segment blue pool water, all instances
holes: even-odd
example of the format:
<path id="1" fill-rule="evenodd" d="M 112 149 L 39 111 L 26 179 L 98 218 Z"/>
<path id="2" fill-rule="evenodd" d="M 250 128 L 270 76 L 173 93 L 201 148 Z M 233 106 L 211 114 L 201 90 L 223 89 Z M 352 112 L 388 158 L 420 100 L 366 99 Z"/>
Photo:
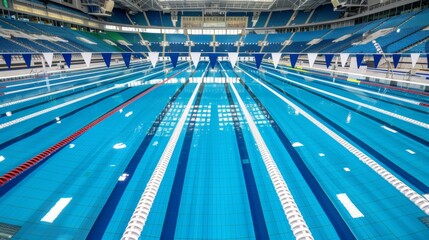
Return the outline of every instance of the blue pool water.
<path id="1" fill-rule="evenodd" d="M 262 138 L 314 239 L 429 239 L 428 214 L 422 209 L 429 195 L 429 129 L 429 108 L 418 103 L 429 103 L 428 94 L 414 94 L 373 85 L 360 84 L 311 72 L 291 69 L 281 66 L 275 69 L 269 64 L 262 64 L 263 71 L 256 70 L 253 63 L 240 63 L 234 70 L 228 62 L 220 62 L 212 70 L 207 62 L 200 62 L 197 69 L 182 61 L 172 71 L 163 71 L 164 65 L 160 63 L 153 69 L 149 63 L 133 63 L 130 69 L 120 66 L 54 74 L 48 77 L 0 83 L 0 175 L 5 176 L 15 168 L 67 138 L 97 119 L 104 118 L 64 146 L 0 187 L 0 238 L 27 239 L 120 239 L 124 232 L 184 112 L 191 96 L 195 97 L 158 189 L 140 237 L 146 239 L 295 239 L 292 224 L 267 169 L 266 156 L 262 156 L 255 133 L 245 116 L 245 109 L 249 112 Z M 368 164 L 350 148 L 356 149 L 395 177 L 420 198 L 422 205 L 418 206 Z M 5 226 L 15 229 L 6 235 Z M 345 195 L 351 201 L 342 201 Z"/>

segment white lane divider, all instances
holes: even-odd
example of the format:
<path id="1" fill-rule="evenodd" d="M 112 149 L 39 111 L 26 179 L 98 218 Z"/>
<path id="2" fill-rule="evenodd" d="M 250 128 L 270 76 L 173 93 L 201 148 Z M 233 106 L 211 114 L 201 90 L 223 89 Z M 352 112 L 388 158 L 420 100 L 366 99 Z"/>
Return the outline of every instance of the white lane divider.
<path id="1" fill-rule="evenodd" d="M 370 94 L 379 96 L 393 99 L 409 103 L 416 105 L 420 105 L 421 102 L 404 98 L 399 97 L 383 93 L 381 93 L 365 89 L 355 87 L 341 84 L 324 80 L 319 79 L 314 77 L 304 75 L 300 75 L 296 73 L 289 71 L 286 73 L 289 74 L 297 76 L 303 76 L 303 77 L 311 79 L 315 81 L 321 82 L 332 85 L 338 86 L 344 88 L 350 89 L 354 91 L 358 91 L 368 93 Z M 278 72 L 280 70 L 271 67 L 264 63 L 264 67 Z M 399 80 L 395 80 L 391 79 L 391 81 L 401 81 Z M 412 82 L 408 82 L 406 83 L 412 84 Z M 310 69 L 308 71 L 311 73 Z M 418 83 L 413 83 L 416 84 L 420 84 Z M 333 75 L 332 78 L 334 78 Z M 289 69 L 284 69 L 287 70 Z"/>
<path id="2" fill-rule="evenodd" d="M 112 90 L 118 88 L 115 86 L 108 88 L 79 98 L 60 104 L 54 106 L 49 108 L 45 109 L 39 111 L 10 121 L 2 124 L 0 124 L 0 129 L 6 128 L 16 124 L 30 119 L 44 114 L 52 111 L 72 104 L 86 99 L 95 96 Z M 129 83 L 135 81 L 141 80 L 157 73 L 154 73 L 149 75 L 133 80 L 127 83 Z"/>
<path id="3" fill-rule="evenodd" d="M 184 126 L 187 118 L 190 111 L 199 88 L 202 82 L 199 82 L 196 87 L 191 96 L 175 128 L 153 173 L 144 191 L 126 228 L 121 239 L 124 240 L 139 239 L 140 235 L 144 228 L 147 219 L 156 196 L 170 161 L 172 155 Z"/>
<path id="4" fill-rule="evenodd" d="M 247 109 L 239 94 L 231 81 L 230 86 L 234 93 L 256 143 L 259 151 L 260 151 L 263 161 L 268 172 L 277 194 L 282 205 L 283 209 L 292 231 L 296 239 L 314 239 L 293 197 L 271 154 L 262 137 L 251 115 Z"/>
<path id="5" fill-rule="evenodd" d="M 375 161 L 334 132 L 320 122 L 302 109 L 259 80 L 249 74 L 241 69 L 244 73 L 257 82 L 269 91 L 275 95 L 287 104 L 293 108 L 300 114 L 306 118 L 336 141 L 350 152 L 355 156 L 361 161 L 368 166 L 400 192 L 429 216 L 429 201 L 415 191 Z"/>
<path id="6" fill-rule="evenodd" d="M 70 91 L 84 87 L 93 85 L 121 78 L 134 75 L 142 72 L 138 71 L 135 71 L 137 72 L 130 73 L 99 81 L 89 83 L 77 86 L 56 91 L 38 95 L 14 101 L 1 104 L 0 103 L 0 108 L 10 106 L 29 101 L 57 94 L 65 92 Z M 159 72 L 154 73 L 146 76 L 144 77 L 148 77 L 158 73 Z"/>
<path id="7" fill-rule="evenodd" d="M 18 83 L 9 85 L 6 85 L 5 88 L 12 88 L 20 86 L 30 85 L 38 83 L 44 83 L 48 80 L 50 82 L 52 82 L 65 79 L 68 78 L 80 77 L 83 76 L 95 74 L 101 72 L 106 73 L 120 70 L 121 69 L 125 69 L 125 67 L 113 67 L 115 68 L 110 68 L 107 70 L 99 70 L 93 71 L 95 70 L 88 71 L 82 72 L 84 73 L 75 74 L 71 74 L 66 76 L 58 77 L 51 78 L 47 79 L 32 81 L 26 81 L 22 83 Z M 98 75 L 94 77 L 97 77 L 102 75 Z M 94 78 L 92 77 L 87 77 L 90 78 Z M 71 73 L 69 72 L 68 72 L 66 73 Z"/>
<path id="8" fill-rule="evenodd" d="M 424 128 L 429 129 L 429 124 L 424 122 L 419 121 L 402 115 L 398 114 L 382 109 L 357 101 L 338 95 L 333 93 L 303 84 L 289 79 L 266 71 L 265 74 L 268 74 L 285 80 L 293 83 L 300 86 L 311 89 L 311 90 L 319 92 L 342 100 L 350 103 L 358 105 L 377 112 L 381 113 L 385 115 L 390 116 L 403 121 L 419 126 Z"/>
<path id="9" fill-rule="evenodd" d="M 296 239 L 314 239 L 293 197 L 271 154 L 256 125 L 251 115 L 234 85 L 231 81 L 228 81 L 232 90 L 234 93 L 254 139 L 261 154 L 264 163 L 278 196 L 291 229 Z M 220 66 L 225 71 L 226 79 L 230 79 L 221 63 Z"/>

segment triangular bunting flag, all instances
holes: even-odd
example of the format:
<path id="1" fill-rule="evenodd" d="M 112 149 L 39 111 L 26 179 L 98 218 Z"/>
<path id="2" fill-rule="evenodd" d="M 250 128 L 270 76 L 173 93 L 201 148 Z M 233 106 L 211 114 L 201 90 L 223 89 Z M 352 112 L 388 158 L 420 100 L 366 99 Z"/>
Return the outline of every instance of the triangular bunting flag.
<path id="1" fill-rule="evenodd" d="M 173 68 L 176 68 L 177 62 L 178 62 L 179 54 L 180 53 L 169 53 L 171 64 L 172 62 Z"/>
<path id="2" fill-rule="evenodd" d="M 86 66 L 89 67 L 90 65 L 91 60 L 92 56 L 92 53 L 88 52 L 82 52 L 81 54 L 83 59 L 84 59 Z"/>
<path id="3" fill-rule="evenodd" d="M 71 61 L 72 55 L 71 53 L 63 53 L 62 55 L 64 59 L 64 62 L 65 60 L 67 66 L 68 66 L 69 69 L 71 65 Z"/>
<path id="4" fill-rule="evenodd" d="M 307 56 L 308 56 L 309 64 L 310 67 L 313 67 L 314 64 L 318 54 L 316 53 L 308 53 Z"/>
<path id="5" fill-rule="evenodd" d="M 347 61 L 350 54 L 348 53 L 340 53 L 341 65 L 343 68 L 346 66 Z"/>
<path id="6" fill-rule="evenodd" d="M 43 53 L 44 58 L 46 61 L 49 67 L 53 66 L 52 65 L 53 59 L 53 55 L 55 54 L 51 53 Z"/>
<path id="7" fill-rule="evenodd" d="M 232 53 L 228 53 L 228 57 L 231 64 L 233 68 L 234 68 L 238 59 L 238 53 L 236 52 Z"/>
<path id="8" fill-rule="evenodd" d="M 271 53 L 274 67 L 277 68 L 277 67 L 282 55 L 282 53 Z"/>
<path id="9" fill-rule="evenodd" d="M 153 69 L 156 65 L 159 57 L 159 52 L 149 52 L 148 55 L 149 53 L 149 58 L 151 62 Z"/>
<path id="10" fill-rule="evenodd" d="M 299 54 L 290 54 L 290 60 L 292 68 L 295 68 L 295 66 L 299 56 Z"/>
<path id="11" fill-rule="evenodd" d="M 129 68 L 131 57 L 131 53 L 122 53 L 122 57 L 125 64 L 127 68 Z"/>
<path id="12" fill-rule="evenodd" d="M 332 54 L 325 54 L 325 59 L 326 67 L 329 68 L 332 61 L 334 55 Z"/>
<path id="13" fill-rule="evenodd" d="M 394 54 L 392 55 L 393 59 L 394 67 L 395 69 L 399 63 L 400 57 L 401 59 L 401 54 Z"/>
<path id="14" fill-rule="evenodd" d="M 101 53 L 104 61 L 107 67 L 109 68 L 110 66 L 111 59 L 112 53 Z"/>
<path id="15" fill-rule="evenodd" d="M 262 60 L 265 54 L 263 53 L 257 53 L 259 54 L 254 54 L 255 61 L 256 65 L 256 67 L 258 70 L 262 62 Z"/>
<path id="16" fill-rule="evenodd" d="M 191 52 L 191 59 L 195 67 L 197 67 L 198 64 L 200 59 L 201 53 L 202 52 Z"/>
<path id="17" fill-rule="evenodd" d="M 32 54 L 22 54 L 22 56 L 26 64 L 27 68 L 30 68 L 31 66 Z"/>
<path id="18" fill-rule="evenodd" d="M 12 57 L 11 59 L 12 55 L 10 54 L 2 54 L 2 56 L 6 64 L 9 69 L 11 68 L 11 63 Z"/>
<path id="19" fill-rule="evenodd" d="M 364 56 L 364 54 L 356 54 L 357 65 L 358 69 L 359 69 L 362 63 Z"/>
<path id="20" fill-rule="evenodd" d="M 420 56 L 420 53 L 411 53 L 411 56 L 412 68 L 414 68 Z"/>
<path id="21" fill-rule="evenodd" d="M 373 54 L 374 64 L 374 68 L 377 68 L 380 61 L 382 57 L 382 54 Z"/>
<path id="22" fill-rule="evenodd" d="M 209 55 L 210 65 L 213 70 L 217 62 L 218 54 L 214 53 L 210 53 Z"/>

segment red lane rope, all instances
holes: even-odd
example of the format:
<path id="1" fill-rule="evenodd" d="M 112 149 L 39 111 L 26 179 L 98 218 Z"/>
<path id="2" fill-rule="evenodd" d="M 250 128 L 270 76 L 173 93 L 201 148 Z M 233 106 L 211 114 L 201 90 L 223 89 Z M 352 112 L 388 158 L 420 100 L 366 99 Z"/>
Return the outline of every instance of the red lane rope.
<path id="1" fill-rule="evenodd" d="M 106 113 L 92 122 L 77 131 L 71 135 L 60 141 L 39 154 L 0 177 L 0 187 L 30 168 L 36 165 L 43 160 L 49 156 L 57 152 L 57 151 L 65 146 L 96 125 L 112 115 L 121 109 L 124 108 L 150 92 L 157 88 L 164 83 L 168 81 L 185 70 L 179 72 L 148 89 L 147 91 L 143 92 Z"/>

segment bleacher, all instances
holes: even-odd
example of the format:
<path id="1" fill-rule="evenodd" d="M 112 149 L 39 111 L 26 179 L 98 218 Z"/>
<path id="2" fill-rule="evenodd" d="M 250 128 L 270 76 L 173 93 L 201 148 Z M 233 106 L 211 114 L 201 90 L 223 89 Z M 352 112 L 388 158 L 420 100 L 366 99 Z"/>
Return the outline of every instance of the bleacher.
<path id="1" fill-rule="evenodd" d="M 303 24 L 306 22 L 311 12 L 299 11 L 295 18 L 291 21 L 290 25 Z"/>
<path id="2" fill-rule="evenodd" d="M 141 26 L 148 26 L 148 23 L 144 15 L 144 13 L 135 13 L 137 14 L 129 15 L 129 16 L 131 20 L 132 20 L 134 24 Z"/>
<path id="3" fill-rule="evenodd" d="M 191 41 L 193 41 L 195 45 L 191 49 L 191 51 L 196 52 L 213 52 L 213 47 L 210 47 L 209 44 L 212 40 L 213 42 L 213 36 L 211 35 L 189 35 Z"/>
<path id="4" fill-rule="evenodd" d="M 330 21 L 338 19 L 340 16 L 340 12 L 338 11 L 334 11 L 333 8 L 332 4 L 327 4 L 320 6 L 314 10 L 314 12 L 309 21 L 309 23 L 322 22 L 326 21 Z"/>
<path id="5" fill-rule="evenodd" d="M 287 24 L 291 17 L 293 13 L 293 11 L 292 10 L 289 10 L 285 11 L 273 11 L 268 22 L 267 27 L 271 27 L 284 26 Z"/>
<path id="6" fill-rule="evenodd" d="M 269 14 L 269 12 L 261 12 L 259 16 L 258 20 L 255 26 L 255 28 L 260 28 L 265 27 L 265 25 L 267 21 Z"/>
<path id="7" fill-rule="evenodd" d="M 168 46 L 167 51 L 172 52 L 188 52 L 189 48 L 183 44 L 187 41 L 187 40 L 186 36 L 182 34 L 168 34 L 167 33 L 166 38 L 169 43 L 169 48 Z"/>
<path id="8" fill-rule="evenodd" d="M 113 23 L 126 24 L 131 24 L 127 16 L 126 15 L 126 11 L 121 9 L 115 8 L 114 8 L 112 12 L 112 13 L 111 17 L 107 18 L 108 21 Z"/>
<path id="9" fill-rule="evenodd" d="M 292 34 L 293 33 L 276 33 L 274 34 L 270 34 L 268 35 L 266 40 L 268 43 L 268 45 L 264 47 L 263 51 L 266 52 L 278 52 L 282 49 L 283 45 L 282 44 L 284 41 L 289 39 Z"/>
<path id="10" fill-rule="evenodd" d="M 216 48 L 216 52 L 235 52 L 237 51 L 237 47 L 233 46 L 235 42 L 240 40 L 240 36 L 238 35 L 217 35 L 216 34 L 215 39 L 219 44 L 218 48 L 217 46 Z"/>
<path id="11" fill-rule="evenodd" d="M 248 33 L 244 38 L 243 43 L 244 41 L 244 46 L 240 47 L 240 52 L 259 52 L 260 48 L 260 46 L 258 46 L 258 42 L 261 41 L 263 41 L 265 37 L 265 34 L 258 34 Z"/>
<path id="12" fill-rule="evenodd" d="M 161 12 L 157 11 L 148 11 L 147 10 L 146 15 L 149 21 L 151 27 L 152 26 L 163 26 L 161 16 Z"/>

